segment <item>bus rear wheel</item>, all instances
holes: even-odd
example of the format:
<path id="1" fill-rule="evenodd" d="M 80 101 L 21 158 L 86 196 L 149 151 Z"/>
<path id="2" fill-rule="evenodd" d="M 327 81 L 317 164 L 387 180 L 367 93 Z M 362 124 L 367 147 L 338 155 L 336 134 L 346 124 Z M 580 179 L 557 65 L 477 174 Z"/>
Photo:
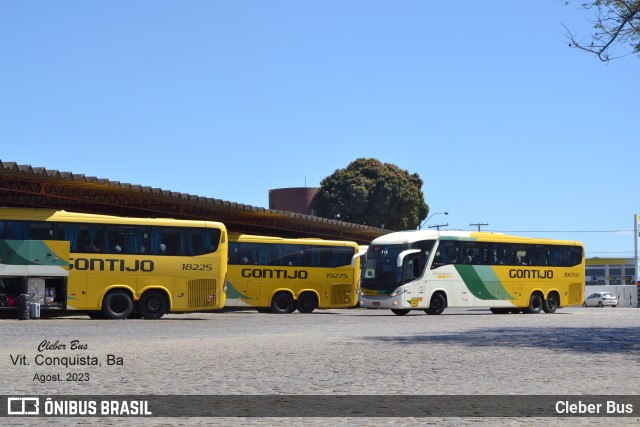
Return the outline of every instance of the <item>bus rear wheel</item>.
<path id="1" fill-rule="evenodd" d="M 391 309 L 391 310 L 394 314 L 399 316 L 403 316 L 409 313 L 411 311 L 408 309 Z"/>
<path id="2" fill-rule="evenodd" d="M 538 293 L 535 293 L 531 295 L 528 307 L 524 309 L 525 313 L 531 314 L 535 314 L 540 313 L 544 304 L 543 305 L 543 300 L 542 296 Z"/>
<path id="3" fill-rule="evenodd" d="M 296 305 L 297 308 L 300 313 L 312 313 L 318 306 L 318 300 L 315 294 L 309 292 L 305 292 L 299 296 Z"/>
<path id="4" fill-rule="evenodd" d="M 271 307 L 271 311 L 276 314 L 285 314 L 293 312 L 295 308 L 293 297 L 287 292 L 277 292 L 272 299 Z"/>
<path id="5" fill-rule="evenodd" d="M 124 319 L 128 317 L 133 310 L 133 302 L 130 296 L 127 292 L 120 290 L 112 290 L 103 299 L 101 312 L 106 319 Z"/>
<path id="6" fill-rule="evenodd" d="M 545 313 L 549 313 L 550 314 L 555 312 L 559 306 L 559 302 L 557 296 L 553 293 L 549 295 L 547 299 L 544 303 L 543 309 Z"/>
<path id="7" fill-rule="evenodd" d="M 424 310 L 429 315 L 441 315 L 446 307 L 446 302 L 445 298 L 441 293 L 437 293 L 432 296 L 430 303 L 430 307 Z"/>
<path id="8" fill-rule="evenodd" d="M 168 312 L 168 303 L 165 295 L 161 291 L 155 290 L 149 290 L 143 294 L 138 303 L 138 309 L 142 318 L 152 320 L 159 319 Z"/>

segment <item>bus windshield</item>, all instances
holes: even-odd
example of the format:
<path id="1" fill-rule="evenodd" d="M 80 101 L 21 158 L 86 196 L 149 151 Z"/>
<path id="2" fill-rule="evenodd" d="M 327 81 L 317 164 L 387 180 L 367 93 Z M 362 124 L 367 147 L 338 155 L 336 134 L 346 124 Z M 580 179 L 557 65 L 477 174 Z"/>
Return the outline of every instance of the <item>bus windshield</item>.
<path id="1" fill-rule="evenodd" d="M 420 241 L 410 245 L 380 245 L 370 246 L 367 252 L 367 260 L 364 269 L 364 274 L 362 284 L 363 289 L 370 290 L 392 292 L 398 287 L 414 280 L 422 275 L 435 241 Z"/>

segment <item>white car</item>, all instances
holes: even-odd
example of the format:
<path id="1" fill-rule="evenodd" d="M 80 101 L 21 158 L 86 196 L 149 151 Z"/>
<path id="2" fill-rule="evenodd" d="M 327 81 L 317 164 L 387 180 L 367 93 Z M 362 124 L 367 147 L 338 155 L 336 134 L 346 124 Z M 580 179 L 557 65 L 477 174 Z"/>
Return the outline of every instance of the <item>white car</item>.
<path id="1" fill-rule="evenodd" d="M 583 304 L 584 307 L 593 306 L 601 307 L 608 306 L 617 307 L 618 301 L 616 297 L 612 293 L 606 292 L 597 292 L 593 293 L 586 298 Z"/>

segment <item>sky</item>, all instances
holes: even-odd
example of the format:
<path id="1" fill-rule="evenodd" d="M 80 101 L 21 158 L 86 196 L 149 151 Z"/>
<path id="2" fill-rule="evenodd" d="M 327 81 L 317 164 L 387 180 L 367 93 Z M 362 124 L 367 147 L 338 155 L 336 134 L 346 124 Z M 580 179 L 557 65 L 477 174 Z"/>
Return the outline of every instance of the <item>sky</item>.
<path id="1" fill-rule="evenodd" d="M 594 56 L 568 47 L 565 26 L 582 37 L 590 33 L 589 14 L 578 7 L 581 2 L 488 0 L 484 1 L 373 0 L 105 1 L 35 1 L 0 0 L 0 160 L 268 208 L 269 189 L 320 186 L 321 180 L 360 157 L 372 157 L 419 175 L 424 182 L 422 190 L 432 216 L 424 227 L 446 224 L 442 229 L 475 230 L 471 224 L 486 223 L 481 230 L 583 241 L 587 257 L 631 257 L 634 253 L 634 215 L 640 213 L 637 183 L 640 57 L 632 55 L 604 64 Z"/>

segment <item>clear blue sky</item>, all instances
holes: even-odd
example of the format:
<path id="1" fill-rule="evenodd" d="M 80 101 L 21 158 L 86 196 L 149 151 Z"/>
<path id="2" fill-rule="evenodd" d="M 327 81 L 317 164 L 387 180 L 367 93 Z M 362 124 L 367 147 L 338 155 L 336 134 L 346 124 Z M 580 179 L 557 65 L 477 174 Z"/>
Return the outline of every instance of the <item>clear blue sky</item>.
<path id="1" fill-rule="evenodd" d="M 321 180 L 359 157 L 374 157 L 420 175 L 431 212 L 449 211 L 449 216 L 435 215 L 428 225 L 448 223 L 450 229 L 473 229 L 469 223 L 489 223 L 483 229 L 584 241 L 588 256 L 629 257 L 633 254 L 633 215 L 640 212 L 638 195 L 640 58 L 632 55 L 605 65 L 593 56 L 568 48 L 562 23 L 585 36 L 590 29 L 578 1 L 566 6 L 562 0 L 532 1 L 297 1 L 0 1 L 0 159 L 268 208 L 268 189 L 319 185 Z"/>

